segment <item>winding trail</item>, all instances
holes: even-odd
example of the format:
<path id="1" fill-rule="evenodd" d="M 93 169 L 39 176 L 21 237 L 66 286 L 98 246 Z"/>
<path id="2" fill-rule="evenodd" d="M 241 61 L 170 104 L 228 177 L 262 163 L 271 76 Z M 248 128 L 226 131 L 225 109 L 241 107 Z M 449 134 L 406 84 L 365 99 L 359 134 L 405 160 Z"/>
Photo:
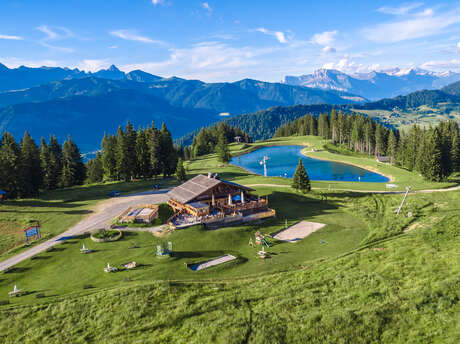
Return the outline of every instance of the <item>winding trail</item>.
<path id="1" fill-rule="evenodd" d="M 65 241 L 73 236 L 77 236 L 99 228 L 107 227 L 110 223 L 112 219 L 122 213 L 127 207 L 145 203 L 161 203 L 167 201 L 169 198 L 167 194 L 170 188 L 156 191 L 151 191 L 112 198 L 101 202 L 94 208 L 94 212 L 69 229 L 62 233 L 38 245 L 32 247 L 4 261 L 0 262 L 0 271 L 3 271 L 56 245 Z"/>

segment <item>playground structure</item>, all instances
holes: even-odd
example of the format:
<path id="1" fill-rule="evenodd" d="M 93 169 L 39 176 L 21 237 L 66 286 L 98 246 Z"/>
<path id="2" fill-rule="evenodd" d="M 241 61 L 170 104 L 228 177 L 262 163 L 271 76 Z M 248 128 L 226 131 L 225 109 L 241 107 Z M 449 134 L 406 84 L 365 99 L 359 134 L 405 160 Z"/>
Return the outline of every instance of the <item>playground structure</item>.
<path id="1" fill-rule="evenodd" d="M 36 239 L 34 240 L 39 240 L 41 238 L 40 225 L 39 221 L 33 220 L 30 222 L 33 223 L 32 225 L 24 229 L 26 246 L 27 245 L 29 245 L 29 238 L 33 237 Z"/>
<path id="2" fill-rule="evenodd" d="M 108 273 L 113 272 L 119 271 L 118 270 L 118 268 L 110 266 L 109 262 L 108 264 L 107 262 L 107 266 L 108 267 L 104 268 L 104 271 Z"/>
<path id="3" fill-rule="evenodd" d="M 129 269 L 133 269 L 137 267 L 137 264 L 134 260 L 133 262 L 122 264 L 122 267 L 129 270 Z"/>
<path id="4" fill-rule="evenodd" d="M 255 244 L 258 245 L 264 245 L 268 247 L 270 247 L 270 245 L 263 234 L 259 231 L 258 230 L 255 234 Z M 252 238 L 251 240 L 250 238 L 249 245 L 253 246 L 252 242 Z"/>
<path id="5" fill-rule="evenodd" d="M 17 297 L 23 294 L 23 292 L 20 288 L 19 290 L 15 284 L 14 287 L 13 291 L 9 292 L 9 296 L 12 297 Z"/>
<path id="6" fill-rule="evenodd" d="M 170 257 L 173 253 L 173 246 L 172 242 L 168 241 L 167 244 L 165 243 L 158 244 L 157 247 L 156 256 L 159 258 L 166 257 Z"/>
<path id="7" fill-rule="evenodd" d="M 228 254 L 221 256 L 205 262 L 189 265 L 187 267 L 194 271 L 202 270 L 207 268 L 225 263 L 236 259 L 236 257 L 232 255 Z"/>
<path id="8" fill-rule="evenodd" d="M 119 214 L 118 221 L 121 223 L 150 223 L 159 216 L 159 206 L 154 204 L 140 204 L 135 207 L 130 207 L 125 210 L 120 216 Z"/>
<path id="9" fill-rule="evenodd" d="M 80 253 L 85 254 L 91 253 L 94 251 L 92 250 L 91 250 L 87 248 L 86 248 L 85 244 L 83 244 L 81 250 L 80 248 Z"/>
<path id="10" fill-rule="evenodd" d="M 282 230 L 278 232 L 274 235 L 272 237 L 278 240 L 290 242 L 290 243 L 294 243 L 306 237 L 312 233 L 324 227 L 326 225 L 320 223 L 305 221 L 300 221 L 293 225 Z"/>

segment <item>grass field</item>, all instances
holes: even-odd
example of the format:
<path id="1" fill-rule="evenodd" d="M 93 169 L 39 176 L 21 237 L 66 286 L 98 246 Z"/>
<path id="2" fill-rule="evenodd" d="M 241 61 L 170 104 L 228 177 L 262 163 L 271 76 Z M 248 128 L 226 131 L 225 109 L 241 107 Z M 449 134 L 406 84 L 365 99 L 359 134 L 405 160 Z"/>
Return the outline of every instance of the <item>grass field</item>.
<path id="1" fill-rule="evenodd" d="M 117 190 L 124 194 L 148 190 L 157 182 L 151 180 L 128 183 L 123 182 L 92 185 L 78 186 L 71 188 L 55 190 L 42 194 L 39 199 L 30 199 L 8 200 L 0 203 L 0 260 L 4 260 L 13 255 L 26 248 L 23 244 L 25 240 L 23 230 L 31 220 L 37 220 L 41 222 L 43 239 L 51 237 L 64 231 L 77 223 L 85 216 L 92 213 L 94 206 L 100 201 L 108 198 L 107 195 L 111 190 Z M 163 184 L 166 186 L 176 182 L 169 180 Z"/>
<path id="2" fill-rule="evenodd" d="M 109 243 L 95 243 L 87 237 L 74 238 L 19 264 L 9 271 L 0 274 L 0 343 L 63 343 L 167 343 L 286 343 L 457 343 L 460 339 L 460 257 L 458 253 L 460 233 L 460 191 L 438 193 L 410 194 L 401 214 L 395 217 L 394 211 L 401 201 L 402 194 L 372 194 L 344 191 L 338 189 L 365 189 L 377 183 L 336 183 L 329 191 L 328 182 L 313 182 L 314 191 L 306 195 L 297 194 L 289 188 L 290 180 L 252 175 L 235 166 L 221 166 L 212 155 L 186 163 L 188 176 L 210 171 L 219 173 L 222 178 L 245 184 L 272 184 L 281 186 L 253 186 L 258 195 L 268 195 L 270 207 L 276 209 L 277 217 L 264 222 L 206 231 L 200 226 L 179 230 L 160 238 L 146 232 L 125 233 L 121 240 Z M 50 234 L 56 234 L 77 221 L 112 189 L 124 192 L 142 191 L 151 187 L 152 181 L 111 185 L 96 185 L 57 191 L 43 195 L 41 200 L 9 201 L 0 206 L 0 222 L 8 224 L 1 229 L 14 233 L 13 222 L 22 223 L 29 219 L 40 219 Z M 271 258 L 263 260 L 257 257 L 257 249 L 247 244 L 257 230 L 269 234 L 301 220 L 325 223 L 325 227 L 294 244 L 269 239 Z M 398 184 L 410 181 L 419 188 L 446 187 L 450 183 L 426 184 L 411 173 L 389 166 L 370 165 L 374 159 L 351 156 L 340 156 L 344 161 L 391 172 Z M 263 145 L 308 143 L 312 147 L 322 147 L 322 141 L 309 137 L 297 137 L 247 145 L 231 145 L 232 154 L 241 154 Z M 228 253 L 236 255 L 236 261 L 196 272 L 187 268 L 185 263 L 201 262 Z M 117 267 L 134 260 L 141 265 L 138 269 L 108 274 L 102 271 L 108 262 Z M 169 258 L 155 258 L 156 244 L 172 241 L 175 254 Z M 29 293 L 25 296 L 9 299 L 8 294 L 15 284 Z M 318 150 L 318 158 L 338 159 L 337 154 Z M 78 253 L 83 243 L 96 252 L 86 255 Z"/>
<path id="3" fill-rule="evenodd" d="M 303 210 L 306 218 L 322 221 L 329 219 L 328 225 L 298 245 L 286 243 L 274 246 L 273 251 L 280 253 L 266 262 L 250 258 L 255 254 L 248 251 L 245 228 L 239 228 L 244 234 L 238 243 L 239 235 L 231 235 L 238 228 L 230 228 L 204 233 L 197 228 L 176 231 L 171 237 L 180 252 L 190 252 L 177 260 L 159 260 L 153 257 L 153 238 L 129 236 L 116 243 L 103 244 L 94 255 L 83 256 L 76 252 L 84 239 L 62 244 L 63 250 L 43 254 L 44 258 L 33 260 L 20 265 L 18 271 L 1 275 L 1 295 L 5 295 L 6 286 L 17 280 L 35 293 L 12 301 L 0 309 L 0 340 L 5 343 L 62 342 L 85 343 L 162 343 L 166 342 L 191 343 L 293 343 L 457 343 L 460 338 L 460 257 L 458 253 L 460 230 L 458 226 L 460 196 L 458 192 L 410 195 L 407 206 L 401 217 L 390 216 L 401 195 L 368 195 L 352 193 L 330 193 L 326 203 L 307 197 L 303 206 L 291 201 L 279 210 L 296 214 Z M 189 272 L 179 261 L 199 259 L 229 251 L 230 247 L 249 260 L 197 272 Z M 105 275 L 101 269 L 111 255 L 120 263 L 138 254 L 151 260 L 139 270 Z M 357 228 L 364 228 L 348 239 L 356 242 L 347 249 L 338 247 L 328 252 L 318 244 L 318 238 L 329 238 L 329 246 L 339 238 L 345 238 Z M 350 225 L 350 231 L 342 227 L 336 234 L 331 222 L 340 216 Z M 62 271 L 59 265 L 74 267 L 74 277 L 67 283 L 68 272 Z M 131 241 L 139 241 L 140 249 L 128 249 Z M 330 204 L 338 206 L 329 215 L 325 213 Z M 93 284 L 95 288 L 83 290 L 84 282 Z M 278 206 L 286 203 L 286 199 L 280 198 Z M 35 298 L 39 292 L 44 293 L 44 298 Z M 291 262 L 282 260 L 291 257 Z M 190 253 L 203 254 L 198 257 Z"/>

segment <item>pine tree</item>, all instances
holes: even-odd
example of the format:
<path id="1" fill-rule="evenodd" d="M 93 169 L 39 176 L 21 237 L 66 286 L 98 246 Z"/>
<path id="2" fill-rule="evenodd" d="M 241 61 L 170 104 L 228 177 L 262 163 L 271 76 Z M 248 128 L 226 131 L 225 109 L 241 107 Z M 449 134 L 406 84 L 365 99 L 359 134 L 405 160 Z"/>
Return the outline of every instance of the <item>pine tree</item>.
<path id="1" fill-rule="evenodd" d="M 117 173 L 118 177 L 125 181 L 129 181 L 131 177 L 131 169 L 132 167 L 130 163 L 128 144 L 129 141 L 127 136 L 123 131 L 121 127 L 119 127 L 117 133 L 116 140 L 117 138 L 116 151 Z"/>
<path id="2" fill-rule="evenodd" d="M 151 177 L 152 173 L 151 174 L 152 167 L 151 169 L 150 154 L 148 144 L 148 140 L 146 131 L 139 129 L 137 133 L 136 142 L 136 158 L 137 162 L 136 167 L 136 173 L 135 173 L 137 177 L 147 178 Z"/>
<path id="3" fill-rule="evenodd" d="M 39 192 L 39 189 L 42 183 L 42 172 L 40 158 L 40 152 L 36 144 L 27 131 L 26 131 L 20 145 L 20 171 L 19 178 L 20 176 L 21 195 L 22 197 L 37 196 Z"/>
<path id="4" fill-rule="evenodd" d="M 217 157 L 218 157 L 218 161 L 223 163 L 227 163 L 229 162 L 231 157 L 226 138 L 222 133 L 219 137 L 218 143 L 216 147 Z"/>
<path id="5" fill-rule="evenodd" d="M 155 128 L 153 122 L 148 130 L 148 143 L 150 158 L 150 163 L 151 171 L 152 175 L 156 178 L 161 172 L 161 136 L 159 131 Z"/>
<path id="6" fill-rule="evenodd" d="M 2 139 L 2 143 L 0 149 L 0 188 L 7 192 L 7 196 L 11 198 L 17 198 L 20 194 L 20 180 L 18 177 L 20 169 L 19 167 L 20 155 L 20 150 L 19 146 L 12 135 L 8 132 L 4 132 Z"/>
<path id="7" fill-rule="evenodd" d="M 460 138 L 458 130 L 453 134 L 452 140 L 451 157 L 453 170 L 456 172 L 460 172 Z"/>
<path id="8" fill-rule="evenodd" d="M 442 172 L 442 142 L 440 134 L 438 128 L 436 128 L 429 133 L 429 137 L 426 145 L 425 166 L 424 170 L 422 174 L 427 180 L 434 181 L 441 181 L 443 177 Z"/>
<path id="9" fill-rule="evenodd" d="M 82 161 L 80 152 L 78 148 L 69 135 L 68 140 L 64 142 L 62 150 L 63 160 L 63 166 L 61 178 L 61 184 L 63 187 L 67 187 L 80 184 L 84 182 L 86 175 L 85 167 Z"/>
<path id="10" fill-rule="evenodd" d="M 50 169 L 48 179 L 50 189 L 56 189 L 58 186 L 61 179 L 62 165 L 62 149 L 55 136 L 51 134 L 50 139 L 49 147 L 50 151 Z"/>
<path id="11" fill-rule="evenodd" d="M 172 175 L 175 171 L 177 164 L 177 157 L 176 152 L 174 148 L 173 141 L 170 133 L 165 124 L 163 122 L 160 132 L 160 157 L 161 171 L 163 174 L 163 178 Z"/>
<path id="12" fill-rule="evenodd" d="M 390 130 L 390 132 L 388 138 L 388 142 L 387 155 L 389 156 L 391 165 L 392 164 L 395 164 L 395 162 L 397 151 L 397 146 L 398 144 L 396 136 L 393 130 Z"/>
<path id="13" fill-rule="evenodd" d="M 186 173 L 185 169 L 183 165 L 183 162 L 181 158 L 179 158 L 177 164 L 176 170 L 175 173 L 176 177 L 179 182 L 182 182 L 186 180 Z"/>
<path id="14" fill-rule="evenodd" d="M 117 179 L 117 165 L 116 156 L 117 142 L 116 137 L 112 136 L 113 135 L 107 136 L 104 132 L 104 137 L 101 144 L 102 148 L 102 164 L 104 172 L 104 180 L 112 181 Z"/>
<path id="15" fill-rule="evenodd" d="M 296 191 L 300 191 L 303 193 L 309 192 L 311 189 L 310 181 L 307 173 L 304 167 L 302 160 L 299 157 L 299 162 L 294 175 L 293 178 L 292 186 Z"/>
<path id="16" fill-rule="evenodd" d="M 97 183 L 102 181 L 103 179 L 104 172 L 103 168 L 102 157 L 100 152 L 97 152 L 96 156 L 94 159 L 90 160 L 86 163 L 87 177 L 87 182 L 90 183 Z"/>
<path id="17" fill-rule="evenodd" d="M 50 190 L 54 188 L 56 184 L 54 184 L 54 168 L 52 160 L 52 155 L 50 147 L 46 143 L 44 138 L 42 138 L 40 148 L 40 157 L 42 173 L 43 173 L 42 177 L 42 188 L 45 190 Z"/>

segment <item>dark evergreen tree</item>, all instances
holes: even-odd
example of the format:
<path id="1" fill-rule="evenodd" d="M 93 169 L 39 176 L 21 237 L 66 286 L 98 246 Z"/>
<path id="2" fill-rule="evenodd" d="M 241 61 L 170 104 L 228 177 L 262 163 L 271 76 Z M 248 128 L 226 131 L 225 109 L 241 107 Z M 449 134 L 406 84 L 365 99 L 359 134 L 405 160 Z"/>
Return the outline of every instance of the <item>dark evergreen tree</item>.
<path id="1" fill-rule="evenodd" d="M 177 157 L 176 152 L 174 148 L 173 141 L 170 133 L 163 122 L 160 132 L 160 157 L 161 171 L 164 177 L 172 175 L 175 171 L 177 164 Z"/>
<path id="2" fill-rule="evenodd" d="M 85 167 L 82 161 L 82 157 L 78 148 L 69 135 L 68 139 L 64 143 L 62 149 L 62 160 L 63 168 L 61 178 L 61 186 L 66 187 L 82 184 L 86 178 L 86 174 Z"/>
<path id="3" fill-rule="evenodd" d="M 48 177 L 49 189 L 56 189 L 59 185 L 61 179 L 62 167 L 62 149 L 55 136 L 51 134 L 49 143 L 50 155 L 50 168 Z"/>
<path id="4" fill-rule="evenodd" d="M 392 130 L 390 130 L 388 138 L 388 142 L 387 155 L 389 156 L 391 165 L 392 164 L 395 164 L 395 160 L 397 155 L 397 148 L 398 144 L 396 136 L 394 131 Z"/>
<path id="5" fill-rule="evenodd" d="M 136 160 L 137 162 L 136 167 L 136 171 L 135 176 L 145 178 L 150 178 L 152 174 L 151 171 L 150 153 L 149 151 L 147 134 L 145 130 L 139 129 L 137 133 L 135 150 L 136 148 Z"/>
<path id="6" fill-rule="evenodd" d="M 311 189 L 310 181 L 307 173 L 303 164 L 302 160 L 299 158 L 299 162 L 294 175 L 293 178 L 292 186 L 296 191 L 300 191 L 303 193 L 309 192 Z"/>
<path id="7" fill-rule="evenodd" d="M 185 169 L 183 165 L 183 160 L 180 158 L 178 158 L 177 166 L 176 169 L 175 173 L 176 179 L 180 182 L 182 182 L 186 180 L 186 173 Z"/>
<path id="8" fill-rule="evenodd" d="M 26 131 L 20 145 L 20 170 L 19 177 L 20 181 L 21 197 L 37 196 L 39 193 L 39 189 L 42 183 L 42 173 L 40 157 L 40 151 L 36 144 L 27 131 Z"/>
<path id="9" fill-rule="evenodd" d="M 451 159 L 452 163 L 452 167 L 455 172 L 460 172 L 460 138 L 459 134 L 458 129 L 453 133 L 452 140 Z"/>
<path id="10" fill-rule="evenodd" d="M 90 183 L 97 183 L 102 181 L 104 176 L 104 171 L 103 166 L 102 157 L 100 152 L 97 152 L 96 157 L 93 159 L 89 160 L 86 164 L 87 178 L 87 182 Z"/>
<path id="11" fill-rule="evenodd" d="M 55 168 L 54 164 L 52 160 L 52 155 L 51 150 L 48 144 L 46 143 L 44 138 L 42 138 L 40 148 L 40 157 L 42 173 L 42 188 L 45 190 L 49 190 L 57 187 L 54 179 L 55 175 L 54 167 Z"/>
<path id="12" fill-rule="evenodd" d="M 21 191 L 19 174 L 20 172 L 20 150 L 19 146 L 12 135 L 5 131 L 2 138 L 2 143 L 0 147 L 0 189 L 6 190 L 8 198 L 15 198 L 19 196 Z"/>
<path id="13" fill-rule="evenodd" d="M 117 144 L 117 140 L 115 136 L 109 135 L 104 134 L 104 137 L 101 144 L 102 148 L 102 163 L 104 174 L 103 179 L 111 181 L 117 179 L 117 162 L 116 158 Z"/>
<path id="14" fill-rule="evenodd" d="M 155 128 L 153 122 L 148 130 L 148 144 L 149 148 L 150 160 L 151 174 L 156 178 L 161 172 L 161 135 L 159 131 Z"/>
<path id="15" fill-rule="evenodd" d="M 434 181 L 440 181 L 443 179 L 442 168 L 442 141 L 440 133 L 437 127 L 430 132 L 426 146 L 426 151 L 424 167 L 422 174 L 427 180 Z"/>
<path id="16" fill-rule="evenodd" d="M 217 157 L 218 157 L 218 161 L 223 163 L 227 163 L 229 162 L 231 157 L 228 145 L 227 140 L 224 134 L 221 134 L 219 138 L 218 143 L 216 147 Z"/>

